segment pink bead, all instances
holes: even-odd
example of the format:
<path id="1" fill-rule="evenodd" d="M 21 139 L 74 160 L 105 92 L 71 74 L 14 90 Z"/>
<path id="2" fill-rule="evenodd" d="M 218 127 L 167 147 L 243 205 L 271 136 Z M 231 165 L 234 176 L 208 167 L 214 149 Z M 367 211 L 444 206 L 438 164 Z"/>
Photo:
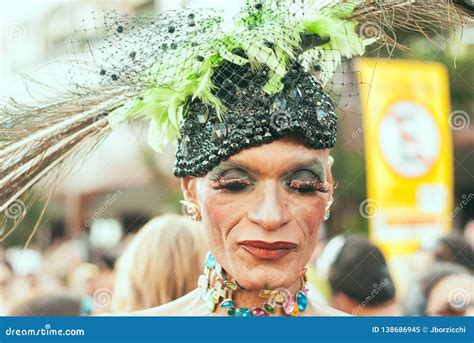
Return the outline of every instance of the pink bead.
<path id="1" fill-rule="evenodd" d="M 284 305 L 283 308 L 284 308 L 284 312 L 288 315 L 292 315 L 291 314 L 293 311 L 296 304 L 293 298 L 294 297 L 289 297 L 287 301 Z"/>
<path id="2" fill-rule="evenodd" d="M 256 307 L 251 310 L 251 315 L 254 316 L 268 316 L 268 313 L 264 310 L 261 308 Z"/>

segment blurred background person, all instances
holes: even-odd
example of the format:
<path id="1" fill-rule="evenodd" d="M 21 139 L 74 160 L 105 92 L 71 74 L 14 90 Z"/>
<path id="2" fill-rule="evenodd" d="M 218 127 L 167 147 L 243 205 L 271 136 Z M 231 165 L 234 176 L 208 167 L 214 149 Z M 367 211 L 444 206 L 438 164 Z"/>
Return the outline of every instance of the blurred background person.
<path id="1" fill-rule="evenodd" d="M 474 220 L 469 220 L 466 224 L 464 228 L 464 236 L 467 242 L 470 244 L 472 250 L 473 249 L 474 251 Z"/>
<path id="2" fill-rule="evenodd" d="M 332 291 L 329 303 L 337 309 L 350 314 L 360 316 L 384 316 L 399 315 L 399 310 L 395 295 L 395 286 L 391 276 L 385 259 L 380 250 L 361 235 L 352 234 L 345 236 L 336 236 L 327 244 L 318 262 L 318 269 L 327 277 Z"/>
<path id="3" fill-rule="evenodd" d="M 203 262 L 207 249 L 204 233 L 199 223 L 191 220 L 186 217 L 174 214 L 169 214 L 153 219 L 139 231 L 118 261 L 116 271 L 116 278 L 114 293 L 113 312 L 129 312 L 158 306 L 167 303 L 184 295 L 196 288 L 197 280 L 203 269 Z"/>
<path id="4" fill-rule="evenodd" d="M 3 259 L 4 260 L 0 260 L 0 316 L 6 315 L 7 309 L 7 300 L 10 296 L 9 292 L 10 288 L 9 286 L 14 276 L 12 267 L 7 261 Z"/>
<path id="5" fill-rule="evenodd" d="M 474 306 L 473 302 L 474 296 L 474 278 L 467 268 L 457 264 L 446 262 L 436 262 L 420 277 L 418 281 L 408 293 L 404 303 L 403 309 L 404 315 L 433 316 L 474 316 Z"/>
<path id="6" fill-rule="evenodd" d="M 81 304 L 82 314 L 87 315 L 94 313 L 101 313 L 100 308 L 105 312 L 109 310 L 112 296 L 112 292 L 111 289 L 100 289 L 97 284 L 97 279 L 99 278 L 100 270 L 96 264 L 88 263 L 81 263 L 71 274 L 68 280 L 69 288 L 81 298 Z M 99 289 L 99 297 L 95 292 Z M 107 292 L 108 296 L 103 294 Z M 97 308 L 99 308 L 99 312 L 97 312 Z"/>
<path id="7" fill-rule="evenodd" d="M 6 249 L 0 260 L 0 314 L 5 315 L 11 313 L 17 315 L 36 315 L 41 312 L 41 308 L 45 309 L 52 306 L 53 310 L 45 312 L 51 315 L 77 315 L 85 315 L 96 314 L 110 311 L 114 278 L 114 272 L 115 252 L 105 251 L 99 251 L 89 254 L 85 248 L 77 239 L 70 239 L 61 241 L 45 249 L 35 248 L 26 248 L 17 246 Z M 75 303 L 79 299 L 78 311 L 71 309 L 58 310 L 62 305 Z M 56 311 L 53 306 L 59 307 Z"/>
<path id="8" fill-rule="evenodd" d="M 11 304 L 39 291 L 39 290 L 46 282 L 47 278 L 41 275 L 43 263 L 42 255 L 38 250 L 33 248 L 23 249 L 17 246 L 6 249 L 3 262 L 4 269 L 3 286 L 4 290 L 0 302 L 3 312 L 8 312 Z M 9 269 L 12 273 L 7 273 Z"/>
<path id="9" fill-rule="evenodd" d="M 474 269 L 474 256 L 473 249 L 467 240 L 460 234 L 454 231 L 452 233 L 439 239 L 434 250 L 434 256 L 436 261 L 441 262 L 449 262 L 461 265 L 472 272 Z"/>
<path id="10" fill-rule="evenodd" d="M 96 280 L 96 284 L 98 288 L 113 289 L 115 281 L 115 271 L 116 257 L 114 253 L 100 252 L 96 252 L 99 253 L 99 257 L 95 260 L 99 270 L 98 276 Z"/>
<path id="11" fill-rule="evenodd" d="M 14 304 L 8 314 L 11 316 L 79 316 L 81 313 L 81 301 L 80 297 L 66 293 L 53 295 L 44 293 L 45 294 L 36 294 L 28 297 Z"/>

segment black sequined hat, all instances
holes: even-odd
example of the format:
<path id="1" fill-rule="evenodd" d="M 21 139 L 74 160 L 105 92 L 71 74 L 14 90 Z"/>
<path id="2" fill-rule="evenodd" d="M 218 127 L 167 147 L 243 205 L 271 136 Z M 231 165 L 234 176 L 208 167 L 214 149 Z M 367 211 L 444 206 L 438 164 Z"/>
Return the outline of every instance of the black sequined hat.
<path id="1" fill-rule="evenodd" d="M 284 85 L 282 91 L 274 95 L 268 95 L 262 89 L 263 85 L 268 82 L 268 71 L 264 69 L 254 72 L 248 64 L 241 66 L 226 61 L 214 73 L 213 82 L 216 86 L 213 91 L 228 109 L 224 118 L 220 121 L 215 110 L 199 101 L 189 103 L 188 114 L 181 130 L 181 137 L 178 142 L 174 172 L 175 176 L 202 176 L 224 160 L 244 149 L 254 147 L 280 139 L 289 134 L 295 134 L 303 144 L 312 149 L 332 148 L 336 142 L 337 121 L 334 104 L 329 96 L 323 92 L 322 86 L 311 73 L 307 72 L 298 63 L 293 63 L 282 81 Z"/>
<path id="2" fill-rule="evenodd" d="M 324 6 L 305 0 L 288 5 L 276 0 L 247 0 L 231 21 L 227 21 L 214 11 L 180 11 L 151 22 L 132 22 L 131 28 L 135 26 L 152 28 L 152 37 L 131 30 L 132 37 L 143 42 L 142 49 L 121 49 L 101 69 L 108 81 L 108 70 L 117 86 L 133 83 L 133 89 L 127 95 L 130 99 L 110 113 L 107 118 L 113 128 L 128 119 L 144 117 L 151 119 L 147 142 L 158 152 L 168 143 L 177 143 L 176 160 L 174 174 L 179 177 L 204 175 L 222 161 L 244 149 L 258 146 L 292 134 L 308 147 L 314 149 L 332 148 L 335 144 L 337 123 L 334 104 L 325 92 L 343 58 L 349 58 L 363 54 L 365 46 L 376 40 L 357 35 L 357 24 L 351 16 L 356 8 L 355 4 L 347 3 L 336 6 Z M 130 25 L 115 21 L 110 25 L 115 28 L 114 35 L 122 35 Z M 126 68 L 116 68 L 116 59 L 130 62 Z M 155 40 L 155 34 L 164 39 L 150 49 L 149 43 Z M 128 54 L 120 58 L 122 50 Z M 117 39 L 109 39 L 116 45 Z"/>

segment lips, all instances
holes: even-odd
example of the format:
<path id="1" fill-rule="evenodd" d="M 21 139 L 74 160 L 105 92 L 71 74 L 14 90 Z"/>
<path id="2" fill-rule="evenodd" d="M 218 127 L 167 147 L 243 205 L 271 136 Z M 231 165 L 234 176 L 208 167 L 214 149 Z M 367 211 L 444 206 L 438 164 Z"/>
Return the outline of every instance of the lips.
<path id="1" fill-rule="evenodd" d="M 252 255 L 258 258 L 266 260 L 275 260 L 279 259 L 283 257 L 295 249 L 298 245 L 295 243 L 283 241 L 272 242 L 258 241 L 243 241 L 238 244 Z"/>

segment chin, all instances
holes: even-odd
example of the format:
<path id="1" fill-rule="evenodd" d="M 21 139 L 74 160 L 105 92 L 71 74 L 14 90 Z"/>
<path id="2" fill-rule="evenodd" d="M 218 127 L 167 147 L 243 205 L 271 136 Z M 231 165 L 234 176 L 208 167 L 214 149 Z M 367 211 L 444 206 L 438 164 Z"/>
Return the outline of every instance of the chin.
<path id="1" fill-rule="evenodd" d="M 297 280 L 299 273 L 295 272 L 297 268 L 290 261 L 295 258 L 294 254 L 287 255 L 277 260 L 261 260 L 257 259 L 243 249 L 241 249 L 230 259 L 233 261 L 232 266 L 228 271 L 237 281 L 243 288 L 250 290 L 289 288 Z"/>
<path id="2" fill-rule="evenodd" d="M 238 273 L 240 277 L 235 277 L 241 286 L 249 290 L 271 289 L 284 288 L 289 288 L 295 281 L 299 277 L 295 274 L 290 274 L 286 271 L 274 268 L 264 268 L 268 270 L 253 270 L 241 273 Z"/>

